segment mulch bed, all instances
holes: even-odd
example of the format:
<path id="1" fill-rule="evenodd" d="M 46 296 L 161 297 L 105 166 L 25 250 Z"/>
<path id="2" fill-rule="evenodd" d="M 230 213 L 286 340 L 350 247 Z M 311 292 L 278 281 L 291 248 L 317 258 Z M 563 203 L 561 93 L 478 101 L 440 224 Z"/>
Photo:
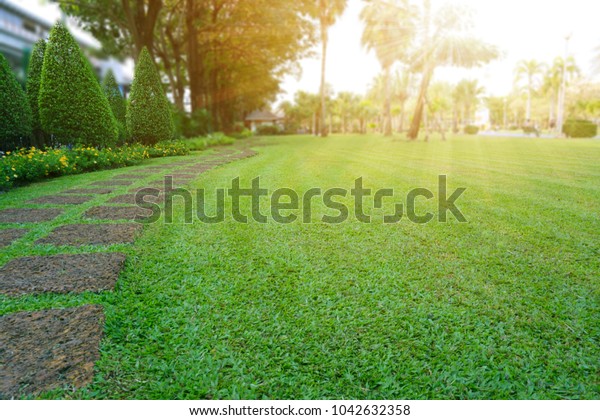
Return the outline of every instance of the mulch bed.
<path id="1" fill-rule="evenodd" d="M 44 222 L 52 220 L 59 216 L 63 211 L 62 209 L 46 208 L 42 209 L 24 208 L 10 208 L 8 209 L 0 210 L 0 223 L 29 223 Z"/>
<path id="2" fill-rule="evenodd" d="M 112 193 L 114 189 L 108 188 L 73 188 L 75 189 L 71 189 L 63 191 L 63 193 L 74 194 L 100 194 L 100 195 Z"/>
<path id="3" fill-rule="evenodd" d="M 88 195 L 80 195 L 82 196 L 74 195 L 49 195 L 40 197 L 27 201 L 27 203 L 36 204 L 46 204 L 69 205 L 77 205 L 82 204 L 89 201 L 95 197 Z"/>
<path id="4" fill-rule="evenodd" d="M 0 294 L 14 296 L 43 293 L 96 292 L 113 289 L 126 258 L 125 254 L 119 253 L 90 253 L 86 254 L 64 254 L 45 256 L 28 256 L 11 260 L 0 269 Z"/>
<path id="5" fill-rule="evenodd" d="M 0 317 L 0 395 L 0 399 L 9 399 L 50 390 L 60 387 L 69 386 L 82 387 L 92 382 L 95 362 L 100 358 L 99 345 L 103 334 L 104 314 L 101 305 L 85 305 L 77 308 L 55 309 L 32 312 L 19 312 Z"/>
<path id="6" fill-rule="evenodd" d="M 116 180 L 123 179 L 143 179 L 147 177 L 147 176 L 141 174 L 125 173 L 127 174 L 122 174 L 114 176 L 112 179 Z"/>
<path id="7" fill-rule="evenodd" d="M 121 180 L 107 180 L 103 181 L 97 181 L 90 184 L 90 185 L 99 186 L 127 186 L 131 185 L 135 182 L 133 181 Z"/>
<path id="8" fill-rule="evenodd" d="M 73 246 L 92 245 L 107 245 L 123 243 L 133 243 L 136 235 L 142 228 L 141 224 L 131 223 L 125 223 L 123 224 L 77 224 L 61 226 L 53 230 L 47 237 L 39 239 L 35 244 L 50 244 L 58 246 L 65 245 Z"/>
<path id="9" fill-rule="evenodd" d="M 137 190 L 134 192 L 113 197 L 107 203 L 122 204 L 129 204 L 133 205 L 137 204 L 136 201 L 136 194 Z M 139 198 L 146 202 L 157 203 L 161 201 L 162 195 L 155 196 L 150 194 L 145 193 Z"/>
<path id="10" fill-rule="evenodd" d="M 91 219 L 106 220 L 130 220 L 143 219 L 149 217 L 152 213 L 151 209 L 147 209 L 136 206 L 119 207 L 109 206 L 97 206 L 91 208 L 85 212 L 84 216 Z"/>
<path id="11" fill-rule="evenodd" d="M 28 229 L 20 228 L 13 228 L 11 229 L 4 229 L 0 230 L 0 247 L 4 247 L 10 245 L 14 241 L 25 235 L 28 231 Z"/>

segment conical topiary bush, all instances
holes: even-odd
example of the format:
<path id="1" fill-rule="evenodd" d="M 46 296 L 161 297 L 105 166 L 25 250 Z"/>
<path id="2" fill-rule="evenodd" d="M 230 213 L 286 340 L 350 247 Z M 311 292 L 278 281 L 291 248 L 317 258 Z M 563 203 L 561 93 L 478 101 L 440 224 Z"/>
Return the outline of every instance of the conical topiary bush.
<path id="1" fill-rule="evenodd" d="M 103 91 L 109 103 L 112 113 L 116 120 L 119 134 L 119 141 L 124 142 L 127 136 L 126 129 L 126 103 L 124 97 L 123 97 L 115 79 L 113 72 L 109 69 L 104 77 L 102 85 Z"/>
<path id="2" fill-rule="evenodd" d="M 51 30 L 44 57 L 39 97 L 39 110 L 41 123 L 45 132 L 52 136 L 54 142 L 65 144 L 78 144 L 104 147 L 116 145 L 117 139 L 117 127 L 108 102 L 88 62 L 75 40 L 64 25 L 59 22 Z"/>
<path id="3" fill-rule="evenodd" d="M 32 117 L 26 95 L 20 84 L 18 82 L 5 57 L 0 53 L 0 150 L 5 151 L 24 146 L 28 146 L 30 141 L 32 126 Z"/>
<path id="4" fill-rule="evenodd" d="M 32 122 L 33 144 L 39 147 L 43 146 L 45 142 L 45 137 L 40 120 L 38 103 L 42 69 L 46 46 L 46 42 L 42 39 L 35 43 L 29 60 L 28 70 L 27 74 L 26 91 L 27 96 L 32 115 Z"/>
<path id="5" fill-rule="evenodd" d="M 132 140 L 146 144 L 154 144 L 159 141 L 171 139 L 174 131 L 174 126 L 169 102 L 165 95 L 159 74 L 147 49 L 143 48 L 136 66 L 127 109 L 127 128 Z"/>

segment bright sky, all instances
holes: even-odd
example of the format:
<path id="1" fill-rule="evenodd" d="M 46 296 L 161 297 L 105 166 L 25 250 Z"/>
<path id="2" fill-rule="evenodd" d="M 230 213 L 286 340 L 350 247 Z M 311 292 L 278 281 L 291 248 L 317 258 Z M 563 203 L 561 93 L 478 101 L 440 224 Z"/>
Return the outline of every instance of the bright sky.
<path id="1" fill-rule="evenodd" d="M 569 45 L 569 53 L 574 56 L 584 75 L 592 76 L 591 61 L 596 47 L 600 45 L 600 2 L 596 0 L 463 0 L 451 1 L 432 0 L 433 9 L 445 3 L 459 3 L 470 7 L 474 12 L 475 26 L 472 32 L 484 41 L 498 46 L 504 54 L 502 58 L 482 68 L 473 70 L 453 69 L 437 69 L 435 79 L 455 82 L 465 77 L 478 79 L 485 88 L 487 94 L 504 95 L 512 88 L 514 66 L 522 59 L 534 59 L 550 63 L 555 57 L 564 55 L 566 34 L 573 33 Z M 373 53 L 367 53 L 360 44 L 363 26 L 358 16 L 365 3 L 360 0 L 348 0 L 348 7 L 345 13 L 331 29 L 328 57 L 327 81 L 333 86 L 335 92 L 346 91 L 365 93 L 370 82 L 380 71 L 380 67 Z M 292 99 L 295 92 L 301 90 L 318 93 L 320 79 L 320 56 L 314 59 L 302 60 L 301 65 L 303 72 L 299 80 L 291 76 L 285 79 L 283 87 L 286 93 L 279 96 L 279 100 Z"/>

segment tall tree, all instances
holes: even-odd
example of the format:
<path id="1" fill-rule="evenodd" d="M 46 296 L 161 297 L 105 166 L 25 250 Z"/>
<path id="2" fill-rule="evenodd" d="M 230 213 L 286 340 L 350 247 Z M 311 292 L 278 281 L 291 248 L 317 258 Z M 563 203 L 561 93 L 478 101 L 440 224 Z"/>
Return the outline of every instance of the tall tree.
<path id="1" fill-rule="evenodd" d="M 150 52 L 154 52 L 155 29 L 164 5 L 162 0 L 52 0 L 60 5 L 61 9 L 66 13 L 75 17 L 84 29 L 88 31 L 103 44 L 106 52 L 122 56 L 130 54 L 136 57 L 140 54 L 143 47 L 147 47 Z"/>
<path id="2" fill-rule="evenodd" d="M 546 67 L 545 64 L 532 59 L 533 60 L 523 60 L 518 63 L 515 69 L 515 83 L 518 84 L 525 81 L 525 86 L 527 97 L 526 113 L 525 117 L 527 121 L 531 119 L 531 100 L 533 91 L 539 87 L 540 78 L 543 74 Z"/>
<path id="3" fill-rule="evenodd" d="M 127 136 L 126 127 L 126 103 L 124 97 L 123 97 L 115 79 L 114 75 L 111 70 L 108 70 L 102 82 L 102 89 L 108 101 L 113 115 L 116 121 L 119 134 L 119 139 L 122 143 L 125 141 Z"/>
<path id="4" fill-rule="evenodd" d="M 326 62 L 329 32 L 329 28 L 334 24 L 338 16 L 340 16 L 346 8 L 347 0 L 317 0 L 318 4 L 318 11 L 320 34 L 322 50 L 321 59 L 321 72 L 320 95 L 321 106 L 319 130 L 322 137 L 327 135 L 325 120 L 326 120 Z"/>
<path id="5" fill-rule="evenodd" d="M 462 123 L 472 123 L 473 117 L 473 113 L 479 103 L 481 96 L 484 92 L 484 88 L 479 85 L 477 80 L 473 79 L 474 80 L 462 79 L 455 87 L 453 93 L 453 98 L 456 108 L 462 110 Z"/>
<path id="6" fill-rule="evenodd" d="M 558 105 L 558 97 L 562 80 L 563 71 L 566 69 L 566 73 L 567 81 L 571 81 L 575 76 L 580 74 L 580 70 L 576 64 L 574 59 L 572 56 L 567 58 L 566 64 L 562 57 L 556 57 L 551 67 L 546 68 L 541 88 L 544 93 L 548 95 L 550 100 L 549 109 L 549 122 L 553 122 L 557 111 L 556 109 Z"/>
<path id="7" fill-rule="evenodd" d="M 371 0 L 363 9 L 360 16 L 365 25 L 362 37 L 362 44 L 369 50 L 374 50 L 383 70 L 386 97 L 384 103 L 384 135 L 392 136 L 391 95 L 390 79 L 392 66 L 396 60 L 403 59 L 414 33 L 414 10 L 407 0 L 386 1 L 382 0 Z"/>
<path id="8" fill-rule="evenodd" d="M 421 82 L 410 129 L 407 135 L 409 139 L 417 139 L 420 129 L 428 88 L 436 68 L 442 66 L 475 67 L 495 59 L 499 55 L 496 47 L 490 45 L 469 34 L 470 22 L 468 10 L 459 6 L 448 4 L 439 9 L 436 13 L 432 13 L 430 0 L 424 0 L 423 9 L 421 13 L 421 32 L 417 38 L 412 58 L 414 70 L 421 71 Z"/>

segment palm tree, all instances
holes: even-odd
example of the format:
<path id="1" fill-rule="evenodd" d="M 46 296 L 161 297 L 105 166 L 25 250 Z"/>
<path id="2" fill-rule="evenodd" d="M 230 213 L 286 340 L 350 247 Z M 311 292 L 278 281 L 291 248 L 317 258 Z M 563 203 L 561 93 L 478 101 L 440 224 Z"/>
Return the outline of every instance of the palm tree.
<path id="1" fill-rule="evenodd" d="M 538 87 L 539 81 L 539 77 L 543 74 L 546 67 L 545 64 L 532 59 L 533 60 L 523 60 L 518 63 L 515 69 L 515 84 L 525 80 L 527 97 L 526 114 L 525 119 L 530 121 L 531 115 L 531 102 L 532 92 Z"/>
<path id="2" fill-rule="evenodd" d="M 384 90 L 386 94 L 384 105 L 384 135 L 392 136 L 391 111 L 391 94 L 390 83 L 391 69 L 395 61 L 404 58 L 413 36 L 414 30 L 414 10 L 407 0 L 392 0 L 388 1 L 374 0 L 368 3 L 361 12 L 360 16 L 365 25 L 362 37 L 362 44 L 369 50 L 374 50 L 383 70 Z"/>
<path id="3" fill-rule="evenodd" d="M 481 95 L 484 93 L 484 88 L 478 85 L 478 80 L 472 80 L 462 79 L 456 86 L 453 93 L 453 97 L 457 109 L 462 107 L 463 113 L 463 117 L 466 122 L 472 121 L 473 113 L 479 103 Z"/>
<path id="4" fill-rule="evenodd" d="M 566 64 L 562 57 L 557 57 L 554 61 L 552 66 L 548 68 L 544 76 L 542 87 L 542 91 L 546 94 L 550 96 L 549 121 L 553 121 L 558 103 L 558 97 L 562 81 L 562 75 L 564 70 L 566 69 L 567 80 L 571 80 L 576 76 L 580 74 L 580 70 L 576 64 L 574 59 L 572 56 L 567 58 Z"/>
<path id="5" fill-rule="evenodd" d="M 430 0 L 424 0 L 421 29 L 418 46 L 411 60 L 414 64 L 414 69 L 422 73 L 421 82 L 410 129 L 407 135 L 409 139 L 417 139 L 420 129 L 428 88 L 435 70 L 439 66 L 455 66 L 468 68 L 475 67 L 495 59 L 498 55 L 497 48 L 481 41 L 465 32 L 469 25 L 465 9 L 459 6 L 448 4 L 439 9 L 432 20 Z"/>
<path id="6" fill-rule="evenodd" d="M 322 48 L 321 73 L 321 81 L 320 92 L 321 106 L 319 130 L 322 137 L 326 137 L 327 133 L 325 128 L 326 114 L 326 60 L 328 40 L 328 32 L 330 27 L 334 24 L 337 17 L 342 14 L 346 7 L 347 0 L 317 0 L 318 4 L 318 13 L 320 28 Z"/>
<path id="7" fill-rule="evenodd" d="M 353 119 L 356 115 L 357 111 L 360 101 L 360 97 L 354 93 L 348 92 L 339 92 L 335 101 L 336 105 L 335 106 L 341 121 L 341 129 L 344 134 L 347 132 L 347 127 L 348 121 Z"/>

